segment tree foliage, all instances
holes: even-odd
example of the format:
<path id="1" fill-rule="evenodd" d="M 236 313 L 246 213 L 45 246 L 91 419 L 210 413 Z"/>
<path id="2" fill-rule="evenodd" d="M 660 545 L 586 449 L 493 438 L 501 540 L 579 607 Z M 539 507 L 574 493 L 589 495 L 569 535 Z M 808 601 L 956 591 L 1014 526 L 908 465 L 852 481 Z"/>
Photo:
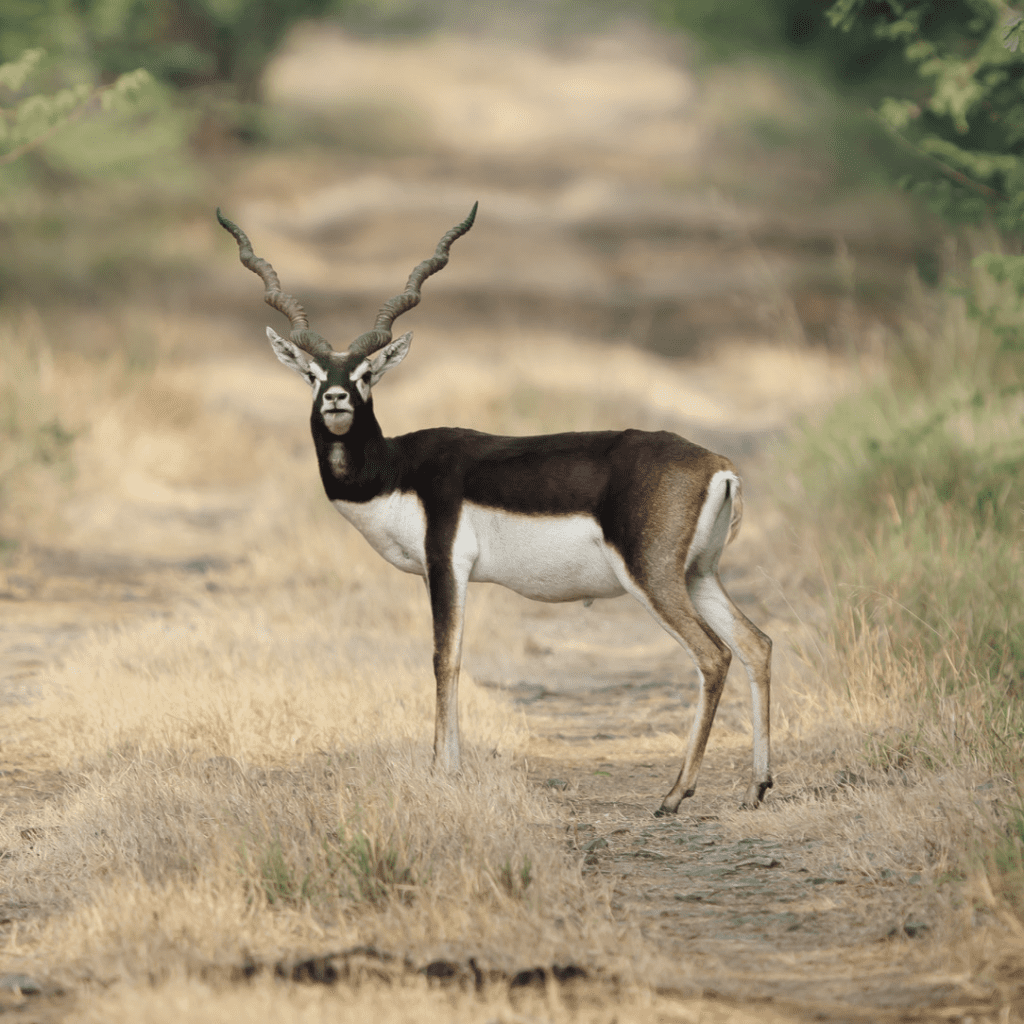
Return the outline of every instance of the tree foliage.
<path id="1" fill-rule="evenodd" d="M 828 6 L 816 0 L 733 0 L 729 4 L 716 0 L 649 0 L 648 7 L 661 24 L 684 31 L 698 40 L 706 56 L 715 62 L 741 54 L 752 54 L 791 66 L 800 73 L 810 73 L 847 95 L 866 98 L 870 103 L 914 78 L 913 73 L 898 50 L 877 37 L 868 24 L 854 19 L 845 35 L 834 30 L 825 15 Z"/>
<path id="2" fill-rule="evenodd" d="M 713 0 L 651 0 L 662 21 L 698 35 L 713 58 L 749 52 L 775 58 L 814 74 L 847 98 L 867 103 L 910 159 L 900 162 L 904 184 L 946 218 L 972 222 L 991 221 L 1006 233 L 1020 234 L 1024 225 L 1024 51 L 1019 45 L 1024 22 L 1000 0 L 833 0 L 829 6 L 813 0 L 741 0 L 725 5 Z"/>
<path id="3" fill-rule="evenodd" d="M 291 26 L 299 20 L 326 16 L 343 11 L 347 0 L 0 0 L 0 57 L 11 60 L 28 48 L 39 47 L 61 55 L 64 73 L 95 74 L 106 82 L 140 66 L 164 84 L 179 88 L 222 83 L 230 85 L 239 100 L 257 100 L 259 82 L 264 66 Z"/>
<path id="4" fill-rule="evenodd" d="M 831 24 L 844 31 L 868 28 L 877 40 L 898 51 L 916 76 L 900 83 L 878 103 L 878 115 L 893 134 L 926 158 L 923 171 L 905 184 L 947 217 L 975 222 L 990 220 L 1005 233 L 1020 234 L 1024 227 L 1024 53 L 1019 48 L 1021 17 L 996 0 L 888 0 L 883 5 L 869 0 L 838 0 L 826 13 Z"/>
<path id="5" fill-rule="evenodd" d="M 233 84 L 238 98 L 248 102 L 257 99 L 260 78 L 264 67 L 290 27 L 299 20 L 322 17 L 338 11 L 339 0 L 73 0 L 79 21 L 87 34 L 93 58 L 102 71 L 114 74 L 142 65 L 160 79 L 180 88 L 222 81 Z"/>

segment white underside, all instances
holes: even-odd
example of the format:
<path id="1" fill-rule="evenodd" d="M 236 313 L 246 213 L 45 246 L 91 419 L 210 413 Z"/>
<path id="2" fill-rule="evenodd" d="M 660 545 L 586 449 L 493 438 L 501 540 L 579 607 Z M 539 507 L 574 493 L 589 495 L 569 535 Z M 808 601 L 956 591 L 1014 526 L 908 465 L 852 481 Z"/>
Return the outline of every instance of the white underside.
<path id="1" fill-rule="evenodd" d="M 589 515 L 534 516 L 500 511 L 466 502 L 463 506 L 453 552 L 453 564 L 457 576 L 470 581 L 497 583 L 534 600 L 557 602 L 620 596 L 626 592 L 622 557 L 605 541 L 599 524 Z M 374 549 L 391 564 L 405 572 L 426 576 L 425 539 L 426 516 L 416 494 L 394 493 L 364 503 L 334 502 L 335 508 L 361 532 Z"/>
<path id="2" fill-rule="evenodd" d="M 531 599 L 556 602 L 620 596 L 625 592 L 614 563 L 622 560 L 605 541 L 600 525 L 589 515 L 534 516 L 502 512 L 466 502 L 456 537 L 454 556 L 456 563 L 471 564 L 469 580 L 501 584 Z"/>

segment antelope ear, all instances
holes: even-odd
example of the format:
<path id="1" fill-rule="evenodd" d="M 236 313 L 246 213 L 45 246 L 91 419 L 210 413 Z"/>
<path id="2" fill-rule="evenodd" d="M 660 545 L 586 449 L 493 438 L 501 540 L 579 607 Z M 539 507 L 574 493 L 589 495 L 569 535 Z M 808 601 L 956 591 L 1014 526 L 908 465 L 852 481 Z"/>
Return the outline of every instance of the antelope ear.
<path id="1" fill-rule="evenodd" d="M 400 363 L 408 353 L 413 333 L 410 331 L 391 342 L 377 352 L 368 357 L 371 374 L 371 386 L 376 385 L 383 375 L 389 370 Z"/>
<path id="2" fill-rule="evenodd" d="M 268 326 L 266 330 L 269 341 L 280 362 L 300 375 L 315 391 L 320 381 L 326 380 L 328 373 L 315 361 L 313 357 L 289 340 L 282 337 Z"/>

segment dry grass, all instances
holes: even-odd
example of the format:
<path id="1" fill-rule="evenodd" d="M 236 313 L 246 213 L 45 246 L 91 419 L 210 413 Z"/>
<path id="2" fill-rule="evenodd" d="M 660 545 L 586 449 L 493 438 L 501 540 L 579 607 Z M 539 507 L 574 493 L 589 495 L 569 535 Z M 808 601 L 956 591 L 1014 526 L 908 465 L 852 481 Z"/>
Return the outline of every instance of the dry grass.
<path id="1" fill-rule="evenodd" d="M 72 422 L 74 437 L 61 467 L 28 460 L 22 476 L 12 474 L 7 509 L 32 518 L 28 538 L 149 557 L 215 553 L 224 560 L 211 590 L 195 587 L 182 602 L 123 619 L 79 642 L 37 703 L 5 709 L 7 754 L 21 763 L 60 771 L 64 788 L 30 810 L 0 816 L 0 847 L 6 850 L 3 899 L 12 919 L 0 950 L 0 971 L 23 971 L 75 992 L 79 1020 L 372 1019 L 750 1020 L 743 1008 L 667 1000 L 646 989 L 651 979 L 687 990 L 695 973 L 648 939 L 631 911 L 613 910 L 609 882 L 585 878 L 549 797 L 528 785 L 523 758 L 547 753 L 619 763 L 678 758 L 681 721 L 644 737 L 567 749 L 533 736 L 502 697 L 464 677 L 461 707 L 468 767 L 459 781 L 436 776 L 429 769 L 433 709 L 428 608 L 421 581 L 390 570 L 322 501 L 305 432 L 305 390 L 272 363 L 237 357 L 194 366 L 163 356 L 146 372 L 68 357 L 34 373 L 43 423 L 52 397 L 70 384 L 90 396 L 89 422 Z M 877 644 L 829 650 L 822 628 L 820 560 L 798 546 L 781 514 L 770 509 L 773 483 L 752 473 L 760 505 L 728 559 L 763 570 L 757 617 L 776 639 L 776 742 L 780 798 L 755 817 L 722 809 L 729 795 L 713 787 L 699 793 L 693 812 L 712 807 L 726 836 L 827 841 L 806 852 L 807 870 L 851 872 L 868 885 L 892 874 L 921 876 L 934 939 L 921 964 L 934 966 L 975 932 L 940 879 L 966 869 L 965 853 L 1006 795 L 1000 787 L 978 799 L 987 764 L 945 761 L 899 766 L 879 753 L 889 729 L 907 733 L 918 710 L 899 674 L 885 668 L 888 688 L 855 686 L 890 664 Z M 415 360 L 380 391 L 381 418 L 389 432 L 445 421 L 518 432 L 610 425 L 641 413 L 651 426 L 697 401 L 724 401 L 671 364 L 632 351 L 614 397 L 607 390 L 607 367 L 628 359 L 615 349 L 597 366 L 588 347 L 564 338 L 548 340 L 544 360 L 520 338 L 499 359 L 472 339 L 445 351 L 426 340 Z M 368 943 L 419 966 L 444 957 L 506 972 L 540 964 L 575 962 L 619 984 L 591 1005 L 551 992 L 533 1008 L 496 989 L 479 997 L 435 990 L 413 973 L 385 993 L 370 985 L 350 995 L 280 986 L 263 977 L 241 989 L 229 979 L 246 960 L 266 964 Z M 480 588 L 471 601 L 467 656 L 500 666 L 536 627 L 583 631 L 575 608 L 539 608 L 494 588 Z M 745 690 L 733 680 L 712 741 L 740 782 L 751 736 Z M 624 605 L 607 620 L 638 635 L 637 652 L 673 647 Z M 582 659 L 618 656 L 620 644 L 583 633 L 576 649 Z M 942 716 L 918 725 L 922 743 L 949 750 Z M 980 956 L 971 969 L 1006 974 L 1004 961 Z M 570 386 L 547 386 L 537 367 Z M 735 975 L 736 963 L 720 962 L 720 977 Z M 864 785 L 834 786 L 842 772 Z"/>
<path id="2" fill-rule="evenodd" d="M 22 763 L 59 770 L 65 791 L 31 812 L 0 818 L 0 845 L 8 851 L 3 898 L 17 913 L 2 957 L 5 969 L 28 970 L 81 992 L 117 981 L 132 987 L 240 964 L 248 955 L 268 964 L 289 953 L 371 942 L 421 964 L 439 956 L 469 956 L 498 969 L 581 960 L 628 976 L 633 972 L 601 888 L 583 886 L 579 862 L 551 840 L 552 810 L 517 765 L 528 739 L 523 720 L 464 673 L 461 699 L 468 767 L 457 782 L 429 771 L 433 709 L 428 608 L 421 581 L 393 573 L 321 500 L 304 440 L 304 392 L 284 374 L 271 377 L 243 361 L 198 371 L 163 364 L 124 387 L 120 371 L 70 358 L 37 380 L 49 397 L 70 388 L 89 395 L 89 427 L 79 429 L 60 475 L 39 464 L 13 481 L 11 510 L 38 506 L 28 540 L 116 548 L 139 556 L 160 553 L 213 549 L 236 563 L 219 574 L 215 593 L 195 593 L 187 604 L 101 630 L 79 644 L 36 704 L 6 709 L 8 754 Z M 230 505 L 234 514 L 211 540 L 178 513 Z M 292 383 L 294 422 L 282 430 L 273 403 Z M 410 381 L 395 408 L 412 420 L 420 387 Z M 228 449 L 246 468 L 224 478 L 219 470 Z M 49 492 L 33 484 L 54 475 Z"/>
<path id="3" fill-rule="evenodd" d="M 582 1021 L 591 1024 L 651 1024 L 668 1021 L 677 1024 L 776 1024 L 803 1019 L 797 1014 L 765 1006 L 753 1009 L 712 998 L 683 999 L 632 992 L 622 997 L 606 996 L 599 1002 L 554 994 L 543 997 L 529 995 L 513 1000 L 497 993 L 470 996 L 432 989 L 424 980 L 382 992 L 375 987 L 335 990 L 319 987 L 286 987 L 263 979 L 242 990 L 189 979 L 164 985 L 151 994 L 123 988 L 99 998 L 91 1007 L 70 1019 L 85 1024 L 115 1020 L 138 1020 L 158 1024 L 186 1019 L 201 1024 L 231 1024 L 240 1019 L 265 1019 L 290 1024 L 312 1024 L 318 1022 L 380 1021 L 384 1024 L 440 1020 L 453 1022 L 490 1021 L 514 1024 L 530 1021 Z"/>
<path id="4" fill-rule="evenodd" d="M 240 963 L 244 951 L 271 960 L 283 950 L 374 941 L 421 956 L 453 946 L 503 962 L 518 947 L 551 960 L 576 946 L 551 924 L 589 902 L 576 868 L 543 842 L 550 811 L 511 762 L 525 741 L 524 724 L 466 678 L 462 698 L 469 765 L 459 785 L 429 772 L 432 695 L 424 680 L 430 653 L 424 599 L 415 588 L 395 588 L 364 544 L 324 534 L 317 510 L 291 510 L 287 539 L 264 536 L 260 552 L 222 582 L 237 595 L 200 600 L 198 606 L 106 632 L 81 645 L 41 702 L 10 713 L 12 727 L 66 773 L 71 785 L 62 799 L 26 819 L 5 822 L 4 846 L 18 852 L 6 876 L 8 899 L 32 912 L 12 948 L 78 976 L 145 978 L 180 968 L 175 951 L 189 963 Z M 30 851 L 19 837 L 23 829 L 36 829 Z"/>

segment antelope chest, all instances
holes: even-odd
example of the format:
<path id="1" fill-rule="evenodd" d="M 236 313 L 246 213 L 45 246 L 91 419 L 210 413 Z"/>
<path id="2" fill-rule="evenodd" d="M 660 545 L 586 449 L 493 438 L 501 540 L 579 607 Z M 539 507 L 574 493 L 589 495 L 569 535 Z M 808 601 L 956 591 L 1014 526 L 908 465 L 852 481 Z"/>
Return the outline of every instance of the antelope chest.
<path id="1" fill-rule="evenodd" d="M 415 494 L 396 491 L 364 502 L 332 501 L 335 507 L 364 537 L 381 557 L 404 572 L 426 576 L 425 536 L 426 532 L 426 516 L 421 502 Z"/>

